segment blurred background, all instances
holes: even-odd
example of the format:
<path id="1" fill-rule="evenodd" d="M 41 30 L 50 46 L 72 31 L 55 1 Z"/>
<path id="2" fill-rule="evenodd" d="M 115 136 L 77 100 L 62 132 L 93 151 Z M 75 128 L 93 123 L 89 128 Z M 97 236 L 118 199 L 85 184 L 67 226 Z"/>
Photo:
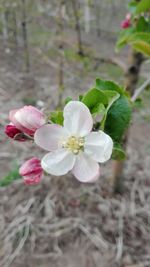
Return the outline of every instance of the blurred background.
<path id="1" fill-rule="evenodd" d="M 150 144 L 149 140 L 150 124 L 150 91 L 145 91 L 142 96 L 142 102 L 135 107 L 132 123 L 129 133 L 129 139 L 127 149 L 128 156 L 124 172 L 124 191 L 120 194 L 112 194 L 110 177 L 112 172 L 111 163 L 101 167 L 102 173 L 100 180 L 94 184 L 88 185 L 81 184 L 70 175 L 63 177 L 54 177 L 46 176 L 40 185 L 30 187 L 23 184 L 18 174 L 18 167 L 24 161 L 33 156 L 42 157 L 43 152 L 32 144 L 24 144 L 11 141 L 4 135 L 3 128 L 8 121 L 8 114 L 10 109 L 22 107 L 24 105 L 33 105 L 39 108 L 52 110 L 61 105 L 66 97 L 70 96 L 76 98 L 94 85 L 96 77 L 113 80 L 121 84 L 125 82 L 125 72 L 129 64 L 130 47 L 126 47 L 118 53 L 115 53 L 115 46 L 120 29 L 120 25 L 127 12 L 127 1 L 116 0 L 0 0 L 0 154 L 0 267 L 7 267 L 121 267 L 150 267 L 150 176 L 149 172 L 150 160 Z M 150 76 L 150 63 L 147 59 L 142 66 L 137 87 Z M 10 180 L 15 180 L 11 185 Z"/>

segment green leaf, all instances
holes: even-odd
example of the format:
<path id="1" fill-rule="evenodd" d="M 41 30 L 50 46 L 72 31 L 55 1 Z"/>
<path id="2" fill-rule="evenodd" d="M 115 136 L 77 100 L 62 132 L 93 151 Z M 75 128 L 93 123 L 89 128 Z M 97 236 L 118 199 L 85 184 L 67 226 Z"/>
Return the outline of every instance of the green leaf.
<path id="1" fill-rule="evenodd" d="M 109 109 L 112 105 L 120 96 L 120 94 L 116 91 L 106 90 L 104 91 L 106 96 L 107 96 L 108 102 L 108 104 L 106 109 L 107 113 Z"/>
<path id="2" fill-rule="evenodd" d="M 0 180 L 0 187 L 8 186 L 9 185 L 13 183 L 13 181 L 23 178 L 19 175 L 19 168 L 18 166 L 16 167 L 7 174 L 9 175 L 7 175 Z"/>
<path id="3" fill-rule="evenodd" d="M 115 91 L 122 95 L 122 94 L 126 94 L 126 90 L 125 92 L 124 88 L 120 87 L 118 84 L 113 81 L 109 80 L 103 80 L 99 78 L 96 79 L 96 83 L 95 87 L 100 90 L 108 90 Z"/>
<path id="4" fill-rule="evenodd" d="M 148 21 L 143 17 L 145 16 L 141 16 L 138 20 L 137 22 L 136 29 L 137 32 L 150 32 L 150 25 L 149 21 Z"/>
<path id="5" fill-rule="evenodd" d="M 115 143 L 113 149 L 112 156 L 110 157 L 114 160 L 125 160 L 126 158 L 126 153 L 125 152 L 119 143 Z"/>
<path id="6" fill-rule="evenodd" d="M 146 43 L 141 40 L 141 41 L 131 43 L 132 47 L 136 50 L 144 54 L 145 54 L 145 55 L 150 57 L 150 44 Z"/>
<path id="7" fill-rule="evenodd" d="M 72 98 L 71 97 L 67 97 L 64 102 L 65 104 L 65 105 L 71 101 L 72 101 Z"/>
<path id="8" fill-rule="evenodd" d="M 98 115 L 100 115 L 104 116 L 106 110 L 104 105 L 101 103 L 97 103 L 99 104 L 95 105 L 91 112 L 94 118 L 95 117 Z"/>
<path id="9" fill-rule="evenodd" d="M 148 0 L 141 0 L 137 5 L 135 10 L 135 14 L 139 14 L 150 10 L 150 1 Z"/>
<path id="10" fill-rule="evenodd" d="M 134 32 L 134 33 L 127 36 L 126 35 L 126 39 L 124 43 L 125 44 L 129 44 L 136 50 L 148 56 L 150 56 L 150 33 L 148 32 Z"/>
<path id="11" fill-rule="evenodd" d="M 129 10 L 131 13 L 135 13 L 138 2 L 134 0 L 130 1 L 132 2 L 129 2 L 128 6 Z"/>
<path id="12" fill-rule="evenodd" d="M 124 29 L 121 31 L 117 42 L 116 45 L 116 52 L 117 52 L 121 49 L 127 44 L 130 37 L 130 35 L 131 37 L 133 33 L 134 35 L 135 29 L 133 27 L 129 27 L 131 28 Z"/>
<path id="13" fill-rule="evenodd" d="M 104 92 L 95 88 L 94 88 L 90 90 L 83 96 L 82 101 L 90 110 L 92 114 L 92 111 L 95 107 L 96 106 L 100 103 L 104 105 L 107 105 L 108 101 L 108 100 Z"/>
<path id="14" fill-rule="evenodd" d="M 48 119 L 54 123 L 56 124 L 63 125 L 64 118 L 63 117 L 63 112 L 61 111 L 53 111 L 55 112 L 51 112 L 49 118 Z"/>
<path id="15" fill-rule="evenodd" d="M 144 107 L 142 99 L 140 97 L 136 99 L 132 104 L 133 108 L 139 108 L 137 109 L 142 108 Z"/>
<path id="16" fill-rule="evenodd" d="M 104 90 L 104 91 L 106 95 L 108 100 L 108 104 L 106 109 L 105 110 L 104 116 L 101 123 L 101 128 L 103 131 L 105 127 L 106 117 L 107 119 L 107 114 L 110 108 L 113 104 L 120 96 L 120 94 L 118 92 L 109 90 Z"/>
<path id="17" fill-rule="evenodd" d="M 144 32 L 135 32 L 134 34 L 130 35 L 130 36 L 128 40 L 130 43 L 138 41 L 143 41 L 147 43 L 150 43 L 150 33 Z"/>
<path id="18" fill-rule="evenodd" d="M 140 33 L 136 33 L 131 36 L 130 37 L 128 41 L 128 43 L 130 43 L 133 48 L 142 53 L 148 56 L 150 56 L 150 33 L 147 33 L 143 32 L 145 33 L 138 32 Z"/>
<path id="19" fill-rule="evenodd" d="M 82 101 L 83 97 L 83 95 L 79 95 L 78 100 L 81 101 Z"/>
<path id="20" fill-rule="evenodd" d="M 107 134 L 111 136 L 114 141 L 119 143 L 121 140 L 125 132 L 129 125 L 131 118 L 132 111 L 131 104 L 128 98 L 128 97 L 122 95 L 120 98 L 115 101 L 108 111 L 104 129 Z"/>

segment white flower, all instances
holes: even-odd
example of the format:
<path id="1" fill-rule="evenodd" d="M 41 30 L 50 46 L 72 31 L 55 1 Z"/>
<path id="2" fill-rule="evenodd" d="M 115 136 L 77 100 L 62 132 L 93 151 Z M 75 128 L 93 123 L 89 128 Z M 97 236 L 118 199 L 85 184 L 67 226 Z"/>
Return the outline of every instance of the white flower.
<path id="1" fill-rule="evenodd" d="M 64 127 L 54 124 L 49 124 L 45 125 L 38 129 L 35 133 L 35 143 L 41 147 L 51 152 L 45 155 L 41 162 L 42 167 L 47 173 L 58 176 L 60 175 L 64 175 L 71 171 L 78 180 L 82 182 L 92 182 L 96 180 L 100 175 L 100 168 L 98 163 L 103 163 L 110 159 L 112 152 L 113 146 L 113 142 L 110 136 L 109 136 L 102 131 L 96 132 L 91 132 L 93 125 L 93 120 L 89 110 L 86 105 L 78 101 L 71 101 L 64 107 Z"/>

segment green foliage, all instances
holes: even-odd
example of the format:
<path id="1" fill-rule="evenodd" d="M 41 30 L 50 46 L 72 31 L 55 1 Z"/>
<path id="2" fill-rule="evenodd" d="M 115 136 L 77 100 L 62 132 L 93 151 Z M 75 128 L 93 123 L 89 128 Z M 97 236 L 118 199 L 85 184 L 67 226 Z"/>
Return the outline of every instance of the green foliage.
<path id="1" fill-rule="evenodd" d="M 143 12 L 149 11 L 150 9 L 150 1 L 148 0 L 141 0 L 137 5 L 134 12 L 135 14 L 139 14 Z"/>
<path id="2" fill-rule="evenodd" d="M 134 35 L 135 29 L 131 27 L 126 29 L 125 29 L 120 32 L 118 40 L 116 44 L 116 52 L 117 52 L 121 49 L 127 44 L 128 44 L 128 39 L 129 41 L 130 35 L 131 37 L 133 33 Z"/>
<path id="3" fill-rule="evenodd" d="M 128 42 L 129 37 L 135 32 L 135 28 L 134 30 L 131 26 L 131 28 L 124 29 L 120 32 L 119 37 L 116 44 L 116 50 L 115 48 L 116 52 L 117 52 L 125 46 Z"/>
<path id="4" fill-rule="evenodd" d="M 133 15 L 132 17 L 132 21 L 131 24 L 133 25 L 126 29 L 123 29 L 120 34 L 119 38 L 116 45 L 116 49 L 118 50 L 122 48 L 126 45 L 128 44 L 132 46 L 133 48 L 134 49 L 144 54 L 149 57 L 150 55 L 150 20 L 149 16 L 145 16 L 147 15 L 142 13 L 149 11 L 150 11 L 150 1 L 148 0 L 143 0 L 139 2 L 135 1 L 131 1 L 128 6 L 130 11 Z"/>
<path id="5" fill-rule="evenodd" d="M 128 7 L 131 13 L 135 15 L 145 12 L 149 11 L 150 9 L 150 1 L 148 0 L 143 0 L 139 1 L 139 2 L 135 0 L 131 0 L 128 5 Z"/>
<path id="6" fill-rule="evenodd" d="M 132 45 L 133 48 L 144 54 L 148 56 L 150 56 L 150 33 L 142 32 L 144 33 L 138 32 L 140 33 L 136 33 L 129 37 L 128 42 L 128 43 Z"/>
<path id="7" fill-rule="evenodd" d="M 109 110 L 107 114 L 107 116 L 104 129 L 106 133 L 110 135 L 114 141 L 119 142 L 120 142 L 125 132 L 129 125 L 131 119 L 132 109 L 129 99 L 125 96 L 123 95 L 116 101 L 115 101 Z"/>
<path id="8" fill-rule="evenodd" d="M 104 92 L 96 88 L 94 88 L 90 90 L 83 96 L 82 101 L 90 110 L 92 114 L 93 113 L 93 109 L 100 103 L 104 105 L 107 105 L 108 104 L 108 100 L 107 97 Z"/>
<path id="9" fill-rule="evenodd" d="M 94 117 L 98 116 L 96 115 L 101 115 L 100 121 L 100 128 L 110 135 L 115 142 L 121 142 L 122 137 L 124 134 L 129 125 L 132 110 L 130 101 L 129 97 L 127 93 L 124 89 L 114 82 L 108 80 L 96 79 L 96 82 L 95 87 L 88 91 L 82 98 L 82 102 L 87 105 Z M 121 151 L 119 150 L 118 154 Z"/>
<path id="10" fill-rule="evenodd" d="M 119 49 L 123 47 L 124 45 L 129 44 L 136 50 L 146 55 L 146 56 L 150 56 L 150 32 L 133 32 L 133 30 L 131 35 L 131 31 L 129 32 L 128 30 L 128 34 L 123 35 L 121 39 L 118 40 L 117 45 L 117 49 Z"/>
<path id="11" fill-rule="evenodd" d="M 109 94 L 109 103 L 106 109 L 106 112 L 102 122 L 102 126 L 101 128 L 105 130 L 112 138 L 115 142 L 120 142 L 125 131 L 128 128 L 131 117 L 131 106 L 129 98 L 127 92 L 121 87 L 117 84 L 112 81 L 107 81 L 99 79 L 96 79 L 96 87 L 106 92 L 108 98 L 108 92 Z"/>
<path id="12" fill-rule="evenodd" d="M 105 107 L 102 103 L 98 103 L 98 105 L 97 103 L 93 109 L 92 108 L 92 113 L 93 117 L 95 117 L 99 114 L 103 117 L 104 116 L 106 111 Z"/>
<path id="13" fill-rule="evenodd" d="M 49 120 L 56 124 L 63 125 L 64 118 L 63 117 L 63 112 L 61 111 L 54 111 L 52 112 L 51 112 L 49 117 L 48 120 Z"/>
<path id="14" fill-rule="evenodd" d="M 131 13 L 135 13 L 137 5 L 137 1 L 133 0 L 129 2 L 128 5 L 129 10 Z"/>
<path id="15" fill-rule="evenodd" d="M 101 125 L 101 129 L 104 129 L 106 119 L 108 111 L 115 101 L 119 98 L 120 94 L 117 92 L 123 92 L 123 89 L 118 86 L 118 85 L 111 81 L 105 81 L 97 78 L 95 88 L 93 88 L 90 90 L 83 96 L 82 101 L 90 110 L 94 117 L 95 117 L 98 115 L 103 115 L 102 118 Z"/>
<path id="16" fill-rule="evenodd" d="M 138 20 L 136 26 L 136 31 L 139 32 L 149 32 L 150 34 L 150 21 L 148 20 L 143 16 L 141 16 Z"/>
<path id="17" fill-rule="evenodd" d="M 71 101 L 72 101 L 72 98 L 71 97 L 67 97 L 64 102 L 65 104 L 65 105 Z"/>
<path id="18" fill-rule="evenodd" d="M 141 98 L 137 98 L 133 103 L 133 108 L 134 108 L 138 109 L 143 108 L 143 102 Z"/>
<path id="19" fill-rule="evenodd" d="M 133 48 L 138 51 L 146 55 L 146 56 L 150 56 L 150 44 L 148 44 L 142 41 L 138 41 L 140 42 L 132 43 Z"/>
<path id="20" fill-rule="evenodd" d="M 118 84 L 113 81 L 109 80 L 103 80 L 99 78 L 96 79 L 96 83 L 95 87 L 100 90 L 110 90 L 118 92 L 120 94 L 124 94 L 126 93 L 124 89 L 125 88 L 120 87 Z"/>
<path id="21" fill-rule="evenodd" d="M 113 149 L 112 156 L 110 157 L 114 160 L 125 160 L 126 158 L 126 153 L 125 152 L 119 143 L 115 143 Z"/>
<path id="22" fill-rule="evenodd" d="M 4 187 L 9 185 L 13 183 L 13 181 L 23 178 L 19 175 L 19 170 L 18 166 L 16 167 L 12 170 L 4 177 L 0 180 L 0 187 Z"/>

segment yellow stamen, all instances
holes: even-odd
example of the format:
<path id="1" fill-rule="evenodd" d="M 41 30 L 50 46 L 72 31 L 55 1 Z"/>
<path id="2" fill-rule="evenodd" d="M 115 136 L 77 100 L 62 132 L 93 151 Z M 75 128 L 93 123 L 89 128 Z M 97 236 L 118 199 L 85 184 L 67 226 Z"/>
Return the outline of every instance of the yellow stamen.
<path id="1" fill-rule="evenodd" d="M 62 143 L 62 147 L 67 149 L 73 153 L 73 154 L 77 154 L 81 151 L 79 150 L 83 150 L 85 141 L 84 142 L 84 138 L 80 137 L 80 138 L 74 136 L 70 136 L 67 141 L 63 141 Z"/>

